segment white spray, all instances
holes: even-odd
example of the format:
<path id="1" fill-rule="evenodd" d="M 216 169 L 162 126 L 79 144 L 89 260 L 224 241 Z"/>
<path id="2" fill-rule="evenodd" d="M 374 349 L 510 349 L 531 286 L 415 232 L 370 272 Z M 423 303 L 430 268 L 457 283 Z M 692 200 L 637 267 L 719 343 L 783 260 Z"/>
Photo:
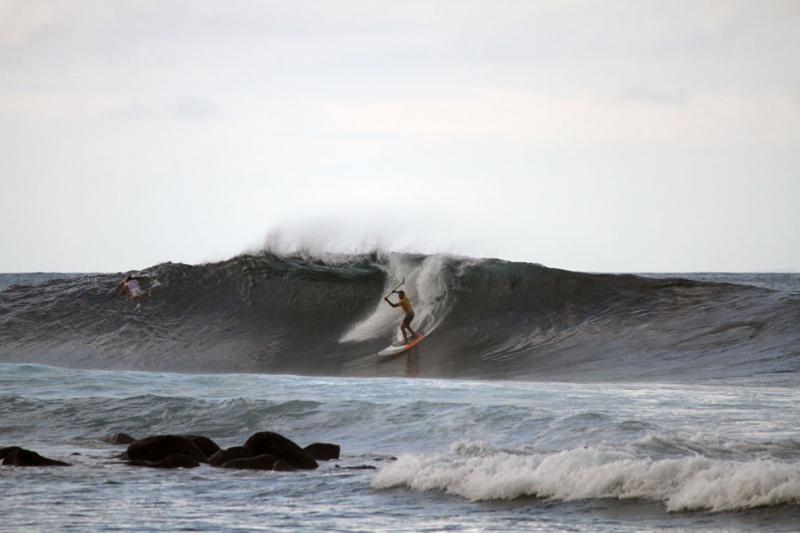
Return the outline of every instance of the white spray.
<path id="1" fill-rule="evenodd" d="M 431 255 L 418 264 L 406 256 L 397 254 L 389 254 L 386 269 L 388 279 L 383 293 L 387 293 L 404 278 L 405 282 L 402 288 L 411 301 L 415 312 L 415 319 L 412 323 L 412 328 L 427 335 L 431 333 L 440 325 L 450 308 L 450 304 L 444 272 L 444 268 L 447 258 L 441 255 Z M 381 299 L 369 316 L 351 327 L 342 336 L 338 342 L 358 342 L 393 335 L 398 341 L 401 337 L 399 327 L 402 317 L 398 310 L 390 307 Z"/>
<path id="2" fill-rule="evenodd" d="M 587 447 L 548 453 L 530 453 L 495 450 L 485 443 L 460 442 L 453 445 L 447 454 L 401 455 L 397 461 L 380 469 L 372 479 L 371 486 L 379 489 L 402 486 L 421 491 L 439 490 L 475 501 L 506 500 L 529 496 L 567 501 L 594 498 L 639 499 L 664 503 L 668 511 L 703 510 L 720 511 L 747 509 L 762 506 L 796 504 L 800 499 L 800 465 L 770 459 L 742 461 L 712 459 L 699 456 L 658 459 L 638 457 L 626 450 L 610 450 Z"/>

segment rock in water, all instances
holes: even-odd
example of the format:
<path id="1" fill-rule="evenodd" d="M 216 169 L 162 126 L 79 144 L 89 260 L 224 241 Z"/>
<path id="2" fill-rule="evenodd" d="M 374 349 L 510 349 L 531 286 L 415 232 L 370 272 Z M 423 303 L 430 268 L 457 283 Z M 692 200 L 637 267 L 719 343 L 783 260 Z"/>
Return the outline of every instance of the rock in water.
<path id="1" fill-rule="evenodd" d="M 276 460 L 275 456 L 270 454 L 264 454 L 253 457 L 240 458 L 229 460 L 222 465 L 223 468 L 260 470 L 272 470 Z"/>
<path id="2" fill-rule="evenodd" d="M 222 466 L 227 462 L 236 459 L 255 457 L 260 454 L 255 450 L 246 446 L 237 446 L 218 451 L 209 458 L 209 463 L 213 466 Z"/>
<path id="3" fill-rule="evenodd" d="M 163 435 L 161 436 L 152 436 L 137 441 L 129 445 L 126 452 L 128 459 L 134 462 L 156 462 L 161 461 L 171 455 L 184 455 L 199 463 L 207 463 L 208 459 L 201 449 L 196 446 L 192 441 L 184 437 L 172 435 Z"/>
<path id="4" fill-rule="evenodd" d="M 10 447 L 4 447 L 0 448 L 0 461 L 2 461 L 6 456 L 12 452 L 23 449 L 17 446 L 12 446 Z"/>
<path id="5" fill-rule="evenodd" d="M 187 455 L 181 454 L 172 454 L 161 460 L 157 461 L 133 461 L 129 464 L 136 466 L 141 466 L 155 468 L 163 468 L 167 469 L 178 468 L 191 468 L 198 467 L 199 463 Z"/>
<path id="6" fill-rule="evenodd" d="M 13 446 L 12 447 L 0 448 L 0 463 L 4 466 L 18 466 L 22 467 L 39 466 L 70 466 L 68 463 L 44 457 L 40 455 L 36 452 L 19 447 Z"/>
<path id="7" fill-rule="evenodd" d="M 220 447 L 212 440 L 208 437 L 196 435 L 184 435 L 185 438 L 189 440 L 193 443 L 209 458 L 215 454 L 216 452 L 220 451 Z"/>
<path id="8" fill-rule="evenodd" d="M 283 460 L 278 460 L 274 463 L 273 467 L 273 471 L 291 471 L 296 470 L 289 463 Z"/>
<path id="9" fill-rule="evenodd" d="M 314 443 L 305 447 L 303 450 L 316 460 L 326 460 L 338 459 L 340 455 L 340 446 L 335 444 L 325 443 Z"/>
<path id="10" fill-rule="evenodd" d="M 303 469 L 313 469 L 318 468 L 318 462 L 295 443 L 279 434 L 269 431 L 256 433 L 249 438 L 245 445 L 255 450 L 260 454 L 272 454 L 277 458 L 285 461 L 294 468 Z"/>

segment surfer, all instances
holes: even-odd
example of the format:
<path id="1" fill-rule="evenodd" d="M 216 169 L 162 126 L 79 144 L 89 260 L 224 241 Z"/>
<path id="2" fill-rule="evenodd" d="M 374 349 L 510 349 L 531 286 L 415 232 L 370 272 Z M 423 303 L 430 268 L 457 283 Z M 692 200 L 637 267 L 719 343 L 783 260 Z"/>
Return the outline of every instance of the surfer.
<path id="1" fill-rule="evenodd" d="M 397 293 L 400 300 L 396 303 L 389 300 L 389 296 L 383 297 L 387 304 L 394 308 L 401 306 L 405 314 L 403 321 L 400 327 L 401 331 L 406 342 L 408 342 L 408 336 L 405 330 L 408 330 L 411 334 L 413 340 L 418 336 L 412 329 L 410 324 L 415 315 L 411 304 L 404 291 L 400 290 L 393 290 L 392 293 Z"/>
<path id="2" fill-rule="evenodd" d="M 148 295 L 148 291 L 143 290 L 140 283 L 141 278 L 128 275 L 126 275 L 119 289 L 120 293 L 129 297 L 133 301 L 137 302 L 142 298 Z"/>

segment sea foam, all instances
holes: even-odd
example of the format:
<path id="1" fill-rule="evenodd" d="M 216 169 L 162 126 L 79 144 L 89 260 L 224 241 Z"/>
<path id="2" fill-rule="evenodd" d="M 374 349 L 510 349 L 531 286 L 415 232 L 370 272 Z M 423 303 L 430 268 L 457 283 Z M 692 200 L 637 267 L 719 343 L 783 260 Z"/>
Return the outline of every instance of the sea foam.
<path id="1" fill-rule="evenodd" d="M 698 456 L 664 459 L 639 457 L 625 450 L 607 450 L 589 447 L 573 449 L 552 453 L 530 453 L 495 450 L 482 443 L 456 443 L 447 453 L 430 455 L 403 455 L 395 462 L 380 469 L 370 482 L 373 488 L 405 487 L 419 491 L 439 490 L 474 501 L 507 500 L 523 497 L 535 497 L 566 501 L 596 498 L 639 499 L 664 503 L 668 511 L 689 511 L 694 510 L 727 511 L 800 502 L 800 465 L 772 460 L 730 461 L 715 460 Z"/>

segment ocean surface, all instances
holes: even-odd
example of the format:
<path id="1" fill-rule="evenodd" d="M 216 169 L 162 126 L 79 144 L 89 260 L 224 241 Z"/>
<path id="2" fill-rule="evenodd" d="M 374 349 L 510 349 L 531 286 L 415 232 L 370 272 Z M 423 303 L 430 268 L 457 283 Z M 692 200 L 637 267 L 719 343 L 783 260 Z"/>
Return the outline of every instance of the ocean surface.
<path id="1" fill-rule="evenodd" d="M 423 256 L 375 257 L 324 261 L 264 255 L 199 266 L 164 264 L 144 271 L 151 296 L 138 304 L 113 294 L 120 274 L 16 276 L 0 275 L 0 446 L 19 445 L 73 465 L 62 468 L 0 467 L 1 530 L 141 531 L 145 530 L 248 531 L 252 530 L 349 531 L 626 531 L 659 530 L 796 531 L 800 522 L 800 274 L 651 274 L 639 276 L 572 273 L 529 264 Z M 204 465 L 193 469 L 161 470 L 127 466 L 116 457 L 126 448 L 105 443 L 107 435 L 203 434 L 225 447 L 242 444 L 253 432 L 274 430 L 304 445 L 317 441 L 341 444 L 342 457 L 310 472 L 233 471 Z M 413 352 L 385 359 L 372 355 L 394 339 L 398 316 L 381 305 L 381 295 L 404 278 L 427 339 Z"/>

